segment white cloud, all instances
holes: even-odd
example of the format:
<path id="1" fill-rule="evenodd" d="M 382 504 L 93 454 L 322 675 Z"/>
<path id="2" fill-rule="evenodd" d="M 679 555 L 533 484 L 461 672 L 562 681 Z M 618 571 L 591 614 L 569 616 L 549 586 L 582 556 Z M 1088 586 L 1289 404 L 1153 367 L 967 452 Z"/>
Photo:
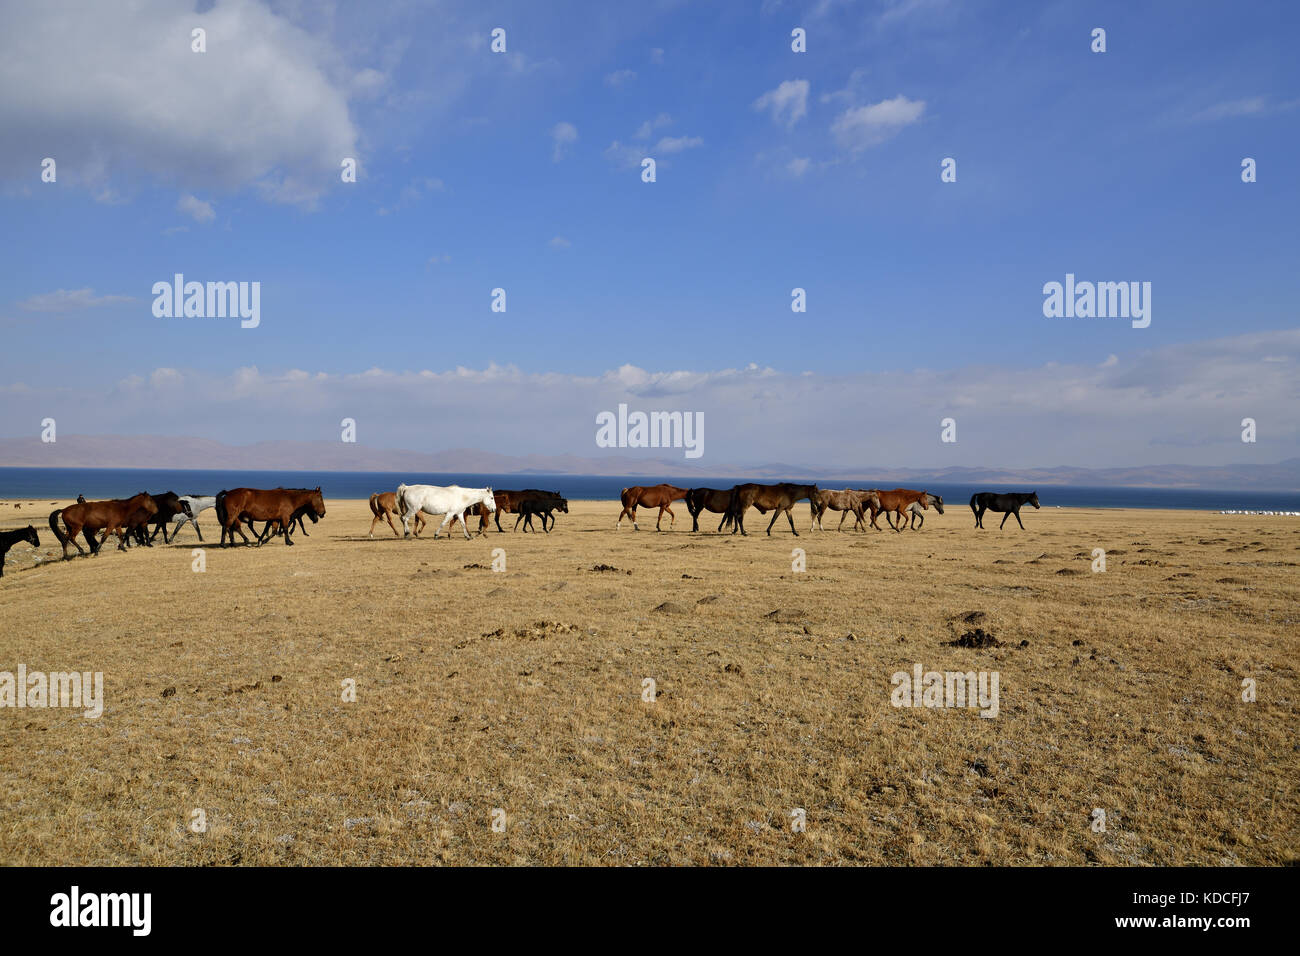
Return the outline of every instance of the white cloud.
<path id="1" fill-rule="evenodd" d="M 605 75 L 604 80 L 605 84 L 612 87 L 618 87 L 636 78 L 636 72 L 630 69 L 621 69 Z"/>
<path id="2" fill-rule="evenodd" d="M 666 113 L 661 113 L 652 120 L 645 121 L 637 130 L 635 134 L 635 138 L 642 139 L 648 139 L 655 130 L 660 129 L 669 125 L 673 122 L 672 117 Z"/>
<path id="3" fill-rule="evenodd" d="M 559 162 L 565 157 L 568 147 L 578 139 L 578 133 L 576 128 L 573 124 L 566 122 L 560 122 L 553 127 L 550 134 L 553 141 L 553 149 L 552 156 L 553 162 Z"/>
<path id="4" fill-rule="evenodd" d="M 662 64 L 664 61 L 664 48 L 650 48 L 649 57 L 651 62 L 657 64 Z"/>
<path id="5" fill-rule="evenodd" d="M 653 152 L 664 154 L 676 153 L 702 145 L 703 141 L 701 137 L 684 137 L 665 137 L 660 139 L 653 148 Z"/>
<path id="6" fill-rule="evenodd" d="M 1196 112 L 1189 118 L 1193 122 L 1211 122 L 1223 119 L 1246 117 L 1264 117 L 1291 110 L 1300 107 L 1300 99 L 1273 103 L 1265 96 L 1254 96 L 1218 104 Z"/>
<path id="7" fill-rule="evenodd" d="M 752 107 L 755 111 L 769 110 L 773 121 L 784 124 L 788 128 L 793 127 L 797 121 L 807 114 L 807 100 L 810 88 L 808 79 L 784 80 L 778 87 L 763 94 L 753 102 Z"/>
<path id="8" fill-rule="evenodd" d="M 786 164 L 786 169 L 790 174 L 796 178 L 801 178 L 808 170 L 811 164 L 810 159 L 796 157 Z"/>
<path id="9" fill-rule="evenodd" d="M 856 153 L 884 142 L 898 134 L 903 128 L 918 121 L 925 109 L 925 101 L 911 100 L 901 95 L 892 99 L 873 104 L 848 109 L 835 120 L 831 128 L 832 133 L 841 147 Z"/>
<path id="10" fill-rule="evenodd" d="M 648 151 L 645 147 L 622 143 L 616 139 L 604 152 L 605 157 L 612 162 L 623 168 L 638 167 Z"/>
<path id="11" fill-rule="evenodd" d="M 19 309 L 32 312 L 55 313 L 87 308 L 110 304 L 136 301 L 135 297 L 122 295 L 113 295 L 95 296 L 91 287 L 74 290 L 59 289 L 53 292 L 32 296 L 17 305 Z"/>
<path id="12" fill-rule="evenodd" d="M 417 177 L 405 185 L 400 192 L 396 201 L 390 205 L 377 208 L 377 215 L 386 216 L 417 203 L 433 192 L 442 192 L 445 188 L 445 183 L 438 177 Z"/>
<path id="13" fill-rule="evenodd" d="M 212 222 L 215 218 L 215 213 L 212 202 L 199 199 L 191 194 L 184 194 L 177 203 L 177 210 L 193 218 L 196 222 L 203 223 Z"/>
<path id="14" fill-rule="evenodd" d="M 369 75 L 343 76 L 338 55 L 330 46 L 254 0 L 225 0 L 202 14 L 167 0 L 136 0 L 130 4 L 0 3 L 0 177 L 28 176 L 32 143 L 59 162 L 59 182 L 82 186 L 102 200 L 113 201 L 140 182 L 169 184 L 188 190 L 252 188 L 269 201 L 311 206 L 337 181 L 341 157 L 358 155 L 358 131 L 349 113 L 349 86 L 370 91 L 377 81 Z M 190 30 L 201 23 L 209 34 L 206 54 L 190 51 Z"/>
<path id="15" fill-rule="evenodd" d="M 571 242 L 562 236 L 557 235 L 549 240 L 548 244 L 551 248 L 560 249 L 571 247 Z"/>

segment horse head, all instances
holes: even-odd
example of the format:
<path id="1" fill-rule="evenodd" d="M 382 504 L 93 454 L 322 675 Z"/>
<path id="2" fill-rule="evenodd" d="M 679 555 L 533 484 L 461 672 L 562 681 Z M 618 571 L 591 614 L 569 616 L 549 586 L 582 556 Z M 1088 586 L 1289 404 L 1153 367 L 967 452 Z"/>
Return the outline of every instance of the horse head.
<path id="1" fill-rule="evenodd" d="M 1034 509 L 1040 509 L 1040 505 L 1036 491 L 1031 493 L 1027 500 L 1031 504 L 1036 508 Z"/>
<path id="2" fill-rule="evenodd" d="M 495 496 L 490 486 L 485 488 L 482 496 L 479 501 L 487 511 L 491 512 L 496 510 Z"/>
<path id="3" fill-rule="evenodd" d="M 567 498 L 559 498 L 558 509 L 563 513 L 569 513 Z"/>
<path id="4" fill-rule="evenodd" d="M 326 514 L 326 509 L 321 490 L 318 485 L 314 490 L 310 502 L 312 510 L 318 518 L 323 518 Z"/>
<path id="5" fill-rule="evenodd" d="M 944 514 L 943 500 L 941 496 L 937 495 L 931 495 L 927 494 L 927 499 L 931 505 L 933 505 L 939 514 Z"/>
<path id="6" fill-rule="evenodd" d="M 27 541 L 35 547 L 39 547 L 39 541 L 36 530 L 33 526 L 29 525 L 25 530 L 23 536 L 23 540 Z"/>

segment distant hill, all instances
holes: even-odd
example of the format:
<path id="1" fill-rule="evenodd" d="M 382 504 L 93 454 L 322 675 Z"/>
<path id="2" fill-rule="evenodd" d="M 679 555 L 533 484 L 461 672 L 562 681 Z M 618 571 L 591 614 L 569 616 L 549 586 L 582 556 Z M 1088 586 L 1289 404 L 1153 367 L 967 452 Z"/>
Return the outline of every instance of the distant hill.
<path id="1" fill-rule="evenodd" d="M 99 436 L 67 435 L 48 445 L 33 437 L 0 439 L 0 467 L 203 469 L 313 471 L 371 471 L 436 473 L 626 475 L 681 478 L 688 481 L 714 477 L 751 477 L 756 480 L 803 479 L 830 481 L 917 484 L 925 482 L 967 484 L 975 482 L 1030 487 L 1060 485 L 1300 491 L 1300 458 L 1269 464 L 1204 466 L 1172 464 L 1098 469 L 1070 466 L 1009 469 L 990 467 L 953 467 L 934 469 L 859 467 L 823 468 L 777 463 L 750 465 L 713 462 L 702 468 L 677 458 L 612 455 L 595 458 L 572 455 L 507 455 L 475 449 L 453 449 L 430 453 L 386 449 L 327 441 L 275 441 L 236 446 L 201 438 L 162 436 Z"/>

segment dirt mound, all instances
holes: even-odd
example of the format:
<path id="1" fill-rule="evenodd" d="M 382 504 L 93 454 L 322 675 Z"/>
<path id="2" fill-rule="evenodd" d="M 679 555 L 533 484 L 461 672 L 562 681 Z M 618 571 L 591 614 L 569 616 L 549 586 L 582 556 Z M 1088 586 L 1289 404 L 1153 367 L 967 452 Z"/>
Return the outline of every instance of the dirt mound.
<path id="1" fill-rule="evenodd" d="M 953 646 L 969 648 L 986 648 L 1003 646 L 1001 642 L 995 638 L 993 634 L 978 627 L 949 642 L 949 646 Z"/>
<path id="2" fill-rule="evenodd" d="M 670 614 L 677 614 L 682 615 L 691 613 L 686 606 L 676 602 L 669 601 L 661 604 L 654 608 L 655 612 Z"/>

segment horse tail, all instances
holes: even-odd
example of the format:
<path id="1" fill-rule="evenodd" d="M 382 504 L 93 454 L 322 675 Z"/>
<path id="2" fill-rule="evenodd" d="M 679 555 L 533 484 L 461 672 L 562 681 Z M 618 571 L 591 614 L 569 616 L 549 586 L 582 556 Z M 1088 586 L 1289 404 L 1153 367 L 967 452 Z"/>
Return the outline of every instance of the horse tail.
<path id="1" fill-rule="evenodd" d="M 980 494 L 976 493 L 977 494 L 973 494 L 970 500 L 970 506 L 972 511 L 975 512 L 977 511 L 977 500 Z"/>
<path id="2" fill-rule="evenodd" d="M 403 517 L 407 514 L 408 509 L 406 501 L 406 496 L 407 486 L 404 484 L 399 484 L 396 494 L 396 502 L 398 507 L 399 515 Z"/>
<path id="3" fill-rule="evenodd" d="M 379 493 L 375 493 L 370 496 L 369 503 L 370 509 L 375 517 L 380 516 L 380 510 L 378 505 Z"/>
<path id="4" fill-rule="evenodd" d="M 66 534 L 58 527 L 58 520 L 62 515 L 63 509 L 57 509 L 49 515 L 49 524 L 53 532 L 61 545 L 66 545 L 69 540 Z"/>
<path id="5" fill-rule="evenodd" d="M 222 490 L 215 497 L 214 507 L 218 518 L 219 523 L 224 530 L 227 522 L 226 499 L 226 491 Z"/>

